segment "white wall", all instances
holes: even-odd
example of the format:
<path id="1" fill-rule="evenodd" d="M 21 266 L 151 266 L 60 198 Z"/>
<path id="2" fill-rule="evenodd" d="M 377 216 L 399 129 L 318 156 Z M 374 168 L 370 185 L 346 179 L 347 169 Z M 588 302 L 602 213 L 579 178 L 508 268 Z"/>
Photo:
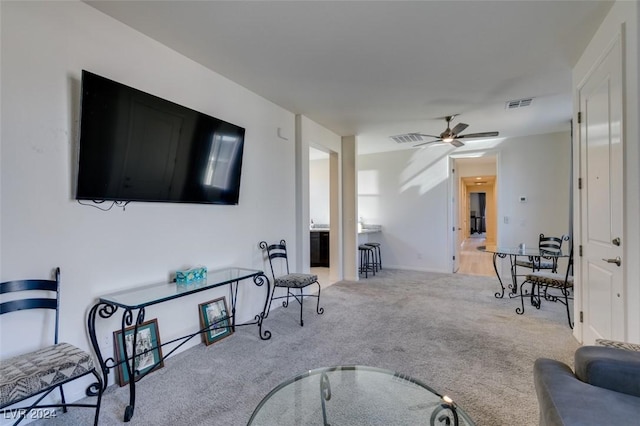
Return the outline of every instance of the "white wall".
<path id="1" fill-rule="evenodd" d="M 480 159 L 476 162 L 456 162 L 456 171 L 459 178 L 477 176 L 496 176 L 496 163 L 495 158 L 492 158 L 492 162 L 484 159 Z"/>
<path id="2" fill-rule="evenodd" d="M 1 2 L 2 35 L 1 196 L 1 280 L 49 276 L 53 267 L 62 267 L 61 339 L 89 350 L 85 324 L 88 310 L 99 296 L 117 290 L 166 280 L 178 267 L 200 264 L 213 268 L 239 266 L 263 269 L 263 260 L 256 244 L 261 240 L 294 239 L 296 227 L 295 178 L 295 145 L 292 137 L 288 143 L 277 137 L 277 127 L 286 135 L 294 135 L 294 115 L 80 2 Z M 107 212 L 77 204 L 73 196 L 75 152 L 77 147 L 81 72 L 82 68 L 247 128 L 240 197 L 238 206 L 149 203 L 132 203 L 123 211 L 116 208 Z M 161 339 L 166 341 L 198 326 L 197 303 L 229 293 L 219 289 L 147 309 L 146 319 L 158 317 Z M 8 316 L 1 321 L 1 356 L 6 357 L 40 345 L 39 338 L 24 328 L 21 321 Z M 240 296 L 239 320 L 251 319 L 260 309 L 265 289 L 248 284 Z M 99 324 L 99 333 L 108 339 L 119 324 L 120 315 Z M 84 385 L 67 389 L 69 400 L 83 396 Z M 112 354 L 108 344 L 103 349 Z"/>
<path id="3" fill-rule="evenodd" d="M 380 235 L 382 257 L 389 268 L 399 268 L 445 272 L 449 271 L 447 251 L 442 249 L 447 246 L 447 202 L 449 170 L 446 147 L 434 147 L 429 149 L 417 150 L 406 150 L 358 156 L 358 217 L 363 217 L 366 223 L 382 224 L 383 231 Z"/>
<path id="4" fill-rule="evenodd" d="M 498 245 L 515 246 L 522 242 L 532 246 L 537 246 L 539 234 L 552 235 L 569 234 L 570 187 L 571 141 L 569 132 L 514 138 L 510 139 L 501 144 L 498 162 Z M 522 204 L 519 200 L 520 196 L 525 196 L 528 200 Z"/>
<path id="5" fill-rule="evenodd" d="M 329 202 L 330 190 L 329 159 L 310 160 L 310 174 L 309 185 L 310 207 L 310 217 L 316 225 L 321 224 L 330 224 L 330 216 Z"/>
<path id="6" fill-rule="evenodd" d="M 640 68 L 640 4 L 636 1 L 617 1 L 614 5 L 585 50 L 573 70 L 574 90 L 587 75 L 605 49 L 617 34 L 623 33 L 624 79 L 624 115 L 623 119 L 624 167 L 624 230 L 625 250 L 623 261 L 626 303 L 626 340 L 632 342 L 640 342 L 640 261 L 640 224 L 638 220 L 640 216 L 640 101 L 638 97 Z M 576 235 L 579 236 L 579 197 L 575 197 L 574 206 L 576 228 Z M 577 322 L 573 333 L 581 341 L 581 324 Z M 574 112 L 579 111 L 578 97 L 574 97 Z M 578 150 L 576 146 L 574 161 L 578 170 L 579 159 L 577 156 Z M 580 289 L 576 288 L 576 299 L 580 298 Z M 576 267 L 578 275 L 580 268 Z"/>
<path id="7" fill-rule="evenodd" d="M 448 186 L 449 172 L 448 155 L 459 155 L 463 150 L 454 151 L 444 145 L 418 150 L 406 150 L 380 154 L 362 155 L 358 157 L 358 214 L 370 223 L 379 223 L 384 227 L 381 236 L 383 258 L 389 267 L 446 272 L 451 271 L 448 247 L 448 201 L 450 197 Z M 497 154 L 498 180 L 497 184 L 499 245 L 516 245 L 521 242 L 537 244 L 539 233 L 559 235 L 569 232 L 570 140 L 569 132 L 508 139 L 492 143 L 491 150 Z M 521 194 L 528 197 L 527 203 L 519 203 L 518 198 Z M 508 217 L 508 225 L 503 222 L 504 216 Z"/>

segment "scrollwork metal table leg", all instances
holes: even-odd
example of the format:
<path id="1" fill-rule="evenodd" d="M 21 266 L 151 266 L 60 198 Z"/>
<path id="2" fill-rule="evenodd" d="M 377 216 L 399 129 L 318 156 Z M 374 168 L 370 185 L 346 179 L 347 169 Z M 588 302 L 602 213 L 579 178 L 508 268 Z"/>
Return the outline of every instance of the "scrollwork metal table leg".
<path id="1" fill-rule="evenodd" d="M 501 291 L 494 294 L 495 298 L 504 298 L 505 288 L 499 273 L 498 271 L 496 259 L 499 257 L 500 258 L 505 258 L 507 254 L 495 253 L 493 255 L 493 267 L 501 287 Z"/>
<path id="2" fill-rule="evenodd" d="M 517 283 L 517 263 L 516 265 L 517 256 L 511 255 L 510 256 L 510 265 L 512 280 L 512 284 L 509 285 L 510 290 L 511 288 L 510 297 L 516 297 L 518 292 Z"/>
<path id="3" fill-rule="evenodd" d="M 262 327 L 264 320 L 268 315 L 272 294 L 271 289 L 271 285 L 269 280 L 264 274 L 260 274 L 253 277 L 254 283 L 258 286 L 262 286 L 266 283 L 266 295 L 265 304 L 262 312 L 256 315 L 256 319 L 259 329 L 259 335 L 262 340 L 267 340 L 271 338 L 271 333 L 267 330 L 263 331 Z"/>
<path id="4" fill-rule="evenodd" d="M 129 422 L 133 416 L 135 408 L 135 396 L 136 373 L 139 371 L 135 368 L 135 364 L 137 341 L 137 337 L 138 327 L 144 322 L 145 312 L 145 308 L 140 308 L 136 317 L 135 324 L 133 321 L 133 315 L 132 311 L 128 309 L 123 313 L 122 324 L 121 328 L 122 332 L 121 336 L 123 340 L 122 344 L 124 353 L 125 367 L 129 380 L 129 405 L 125 408 L 124 417 L 124 422 Z M 126 328 L 134 323 L 134 328 L 132 334 L 132 343 L 131 348 L 133 353 L 129 356 L 126 340 Z"/>
<path id="5" fill-rule="evenodd" d="M 95 382 L 89 385 L 85 392 L 87 396 L 97 396 L 101 387 L 103 392 L 107 388 L 109 370 L 115 367 L 115 360 L 111 357 L 104 359 L 102 355 L 96 334 L 96 320 L 97 316 L 104 319 L 109 318 L 114 315 L 118 308 L 117 306 L 101 302 L 96 304 L 90 309 L 87 322 L 88 333 L 90 338 L 91 344 L 99 362 L 102 375 L 102 383 Z"/>
<path id="6" fill-rule="evenodd" d="M 436 424 L 443 424 L 448 426 L 452 424 L 451 422 L 453 419 L 453 426 L 459 426 L 459 420 L 455 404 L 451 403 L 444 402 L 434 409 L 430 419 L 430 426 L 436 426 Z M 451 416 L 446 412 L 447 410 L 451 412 Z"/>

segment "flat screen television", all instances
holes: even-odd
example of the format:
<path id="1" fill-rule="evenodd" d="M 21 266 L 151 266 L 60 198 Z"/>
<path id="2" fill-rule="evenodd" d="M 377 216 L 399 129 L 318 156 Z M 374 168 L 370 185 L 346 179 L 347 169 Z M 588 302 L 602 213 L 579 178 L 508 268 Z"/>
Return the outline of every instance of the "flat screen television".
<path id="1" fill-rule="evenodd" d="M 99 201 L 139 201 L 226 204 L 238 204 L 245 129 L 232 124 L 89 72 L 83 69 L 79 149 L 76 199 Z"/>

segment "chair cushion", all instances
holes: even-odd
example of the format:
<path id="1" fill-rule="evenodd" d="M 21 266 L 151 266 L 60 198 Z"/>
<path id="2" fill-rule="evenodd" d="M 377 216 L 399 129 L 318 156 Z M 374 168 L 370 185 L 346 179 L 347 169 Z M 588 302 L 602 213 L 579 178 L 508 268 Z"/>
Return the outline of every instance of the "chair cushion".
<path id="1" fill-rule="evenodd" d="M 309 274 L 296 273 L 293 273 L 282 276 L 275 279 L 275 286 L 279 287 L 298 288 L 304 287 L 313 283 L 317 282 L 317 275 Z"/>
<path id="2" fill-rule="evenodd" d="M 58 384 L 83 375 L 93 370 L 94 366 L 93 360 L 87 352 L 67 343 L 60 343 L 36 351 L 0 361 L 0 406 L 6 406 L 36 394 Z"/>
<path id="3" fill-rule="evenodd" d="M 567 283 L 565 285 L 565 275 L 556 273 L 538 271 L 540 272 L 535 272 L 526 276 L 526 281 L 533 282 L 540 284 L 557 288 L 573 287 L 573 276 L 569 276 L 567 279 Z"/>

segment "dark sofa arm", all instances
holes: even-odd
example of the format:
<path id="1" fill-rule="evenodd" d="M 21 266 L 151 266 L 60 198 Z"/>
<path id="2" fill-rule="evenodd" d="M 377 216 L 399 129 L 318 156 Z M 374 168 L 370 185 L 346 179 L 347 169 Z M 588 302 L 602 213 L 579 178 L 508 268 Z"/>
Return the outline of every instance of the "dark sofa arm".
<path id="1" fill-rule="evenodd" d="M 609 347 L 593 346 L 584 346 L 577 349 L 575 353 L 575 375 L 583 382 L 600 387 L 635 396 L 640 398 L 640 352 L 626 350 Z"/>
<path id="2" fill-rule="evenodd" d="M 640 399 L 632 396 L 619 393 L 582 382 L 575 377 L 570 367 L 558 361 L 539 357 L 534 364 L 534 380 L 539 406 L 540 414 L 539 425 L 544 426 L 593 426 L 633 424 L 634 420 L 640 417 Z"/>

